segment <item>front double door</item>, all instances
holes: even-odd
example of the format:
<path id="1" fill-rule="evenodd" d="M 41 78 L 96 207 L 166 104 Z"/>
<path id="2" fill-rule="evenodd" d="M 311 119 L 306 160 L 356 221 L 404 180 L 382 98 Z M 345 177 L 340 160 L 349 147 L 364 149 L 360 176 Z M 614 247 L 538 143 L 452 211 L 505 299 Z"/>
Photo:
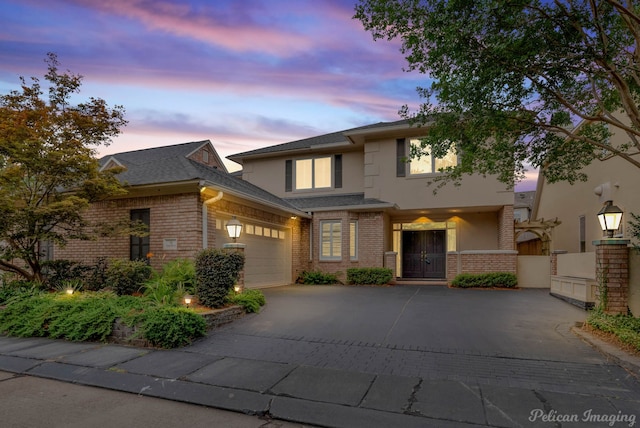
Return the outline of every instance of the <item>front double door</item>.
<path id="1" fill-rule="evenodd" d="M 427 230 L 423 231 L 402 231 L 402 278 L 418 278 L 441 279 L 446 277 L 446 244 L 445 240 L 446 234 L 445 230 Z"/>

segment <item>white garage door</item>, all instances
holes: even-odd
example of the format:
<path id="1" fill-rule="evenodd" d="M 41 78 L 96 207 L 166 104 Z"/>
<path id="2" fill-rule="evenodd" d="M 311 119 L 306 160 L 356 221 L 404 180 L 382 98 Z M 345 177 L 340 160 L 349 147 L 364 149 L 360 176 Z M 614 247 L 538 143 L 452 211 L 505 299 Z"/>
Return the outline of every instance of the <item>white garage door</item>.
<path id="1" fill-rule="evenodd" d="M 291 232 L 287 229 L 267 226 L 243 222 L 243 230 L 238 242 L 245 244 L 245 288 L 260 288 L 292 284 Z M 230 241 L 224 228 L 219 228 L 216 239 L 218 246 Z"/>

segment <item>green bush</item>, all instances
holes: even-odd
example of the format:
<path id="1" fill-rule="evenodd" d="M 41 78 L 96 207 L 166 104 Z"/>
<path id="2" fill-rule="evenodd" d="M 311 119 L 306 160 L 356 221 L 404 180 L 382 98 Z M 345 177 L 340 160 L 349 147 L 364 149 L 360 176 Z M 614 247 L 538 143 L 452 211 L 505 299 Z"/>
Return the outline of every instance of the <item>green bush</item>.
<path id="1" fill-rule="evenodd" d="M 595 310 L 590 313 L 587 322 L 588 325 L 604 332 L 613 334 L 623 343 L 632 346 L 636 351 L 640 351 L 640 318 L 636 318 L 628 315 L 614 315 L 606 314 L 601 311 Z"/>
<path id="2" fill-rule="evenodd" d="M 52 290 L 60 289 L 63 285 L 63 283 L 70 281 L 77 281 L 84 282 L 84 281 L 91 269 L 90 267 L 78 262 L 62 259 L 56 260 L 47 260 L 42 262 L 43 272 L 45 272 L 46 284 Z"/>
<path id="3" fill-rule="evenodd" d="M 206 333 L 206 323 L 203 317 L 186 308 L 159 306 L 147 299 L 133 296 L 117 296 L 113 293 L 101 291 L 77 293 L 70 295 L 62 293 L 47 293 L 11 299 L 0 313 L 0 332 L 19 337 L 49 337 L 77 341 L 106 341 L 111 334 L 115 320 L 119 318 L 127 325 L 141 324 L 142 328 L 142 335 L 154 345 L 167 348 L 186 345 L 194 338 L 202 336 Z"/>
<path id="4" fill-rule="evenodd" d="M 494 287 L 499 288 L 514 288 L 517 284 L 517 277 L 514 273 L 498 272 L 493 273 L 471 274 L 466 273 L 457 275 L 452 282 L 452 286 L 456 287 L 467 288 L 477 287 L 482 288 L 490 288 Z"/>
<path id="5" fill-rule="evenodd" d="M 315 270 L 313 271 L 303 271 L 300 276 L 299 281 L 300 282 L 307 285 L 328 285 L 341 283 L 338 279 L 336 274 L 326 273 L 319 270 Z"/>
<path id="6" fill-rule="evenodd" d="M 382 285 L 387 284 L 392 280 L 393 271 L 388 268 L 351 268 L 347 270 L 347 284 L 366 285 Z"/>
<path id="7" fill-rule="evenodd" d="M 195 267 L 196 275 L 196 294 L 201 304 L 213 308 L 218 308 L 224 306 L 227 296 L 237 280 L 238 276 L 244 265 L 244 254 L 236 251 L 231 251 L 216 249 L 208 249 L 200 252 L 196 257 Z"/>
<path id="8" fill-rule="evenodd" d="M 105 257 L 98 258 L 93 266 L 89 266 L 89 271 L 85 278 L 84 290 L 91 291 L 97 291 L 101 290 L 107 286 L 107 275 L 108 263 Z"/>
<path id="9" fill-rule="evenodd" d="M 197 314 L 193 310 L 177 307 L 158 307 L 147 311 L 143 325 L 144 337 L 154 345 L 164 348 L 173 348 L 188 345 L 195 338 L 206 335 L 206 322 L 203 317 Z"/>
<path id="10" fill-rule="evenodd" d="M 141 290 L 144 284 L 150 277 L 152 273 L 152 268 L 144 261 L 137 260 L 133 261 L 121 259 L 113 259 L 110 263 L 106 271 L 106 279 L 108 286 L 112 288 L 117 295 L 130 295 Z"/>
<path id="11" fill-rule="evenodd" d="M 3 281 L 0 287 L 0 304 L 6 303 L 14 299 L 21 299 L 42 293 L 45 289 L 42 283 L 19 280 L 15 280 L 13 281 Z"/>
<path id="12" fill-rule="evenodd" d="M 162 267 L 162 271 L 159 275 L 167 284 L 175 289 L 182 287 L 188 293 L 194 293 L 196 286 L 196 276 L 195 265 L 193 261 L 186 259 L 176 259 L 167 263 Z"/>
<path id="13" fill-rule="evenodd" d="M 265 305 L 266 301 L 264 295 L 260 290 L 251 289 L 247 289 L 240 293 L 236 293 L 232 291 L 228 297 L 228 302 L 234 304 L 242 306 L 246 313 L 259 312 L 261 306 Z"/>

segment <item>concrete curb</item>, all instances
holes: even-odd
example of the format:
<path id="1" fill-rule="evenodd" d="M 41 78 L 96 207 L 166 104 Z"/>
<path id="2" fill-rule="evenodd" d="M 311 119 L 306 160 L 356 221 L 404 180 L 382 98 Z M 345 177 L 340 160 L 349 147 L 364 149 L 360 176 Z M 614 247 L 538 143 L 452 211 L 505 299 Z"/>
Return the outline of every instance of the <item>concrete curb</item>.
<path id="1" fill-rule="evenodd" d="M 607 342 L 582 329 L 581 326 L 575 326 L 570 329 L 573 333 L 605 355 L 610 359 L 628 371 L 640 381 L 640 358 L 630 354 Z"/>

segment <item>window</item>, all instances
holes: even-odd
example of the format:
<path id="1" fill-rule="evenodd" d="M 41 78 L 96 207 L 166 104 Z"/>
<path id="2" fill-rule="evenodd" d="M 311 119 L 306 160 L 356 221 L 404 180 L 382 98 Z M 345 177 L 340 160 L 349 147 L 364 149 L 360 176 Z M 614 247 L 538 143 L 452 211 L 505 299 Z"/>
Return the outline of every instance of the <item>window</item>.
<path id="1" fill-rule="evenodd" d="M 147 260 L 151 257 L 150 248 L 150 239 L 148 234 L 146 236 L 142 237 L 131 235 L 130 238 L 130 260 Z M 148 233 L 149 231 L 150 223 L 150 209 L 136 209 L 130 211 L 130 221 L 145 224 Z"/>
<path id="2" fill-rule="evenodd" d="M 341 260 L 341 255 L 342 240 L 341 237 L 341 221 L 320 221 L 320 260 Z"/>
<path id="3" fill-rule="evenodd" d="M 350 221 L 349 225 L 350 239 L 349 243 L 350 249 L 350 260 L 357 260 L 358 256 L 357 248 L 358 246 L 358 225 L 357 221 Z"/>
<path id="4" fill-rule="evenodd" d="M 209 163 L 209 152 L 207 150 L 203 150 L 202 154 L 203 162 L 207 164 Z"/>
<path id="5" fill-rule="evenodd" d="M 582 253 L 586 252 L 586 219 L 584 215 L 580 215 L 582 216 L 579 216 L 579 252 Z"/>
<path id="6" fill-rule="evenodd" d="M 321 158 L 301 159 L 295 161 L 295 189 L 300 190 L 306 189 L 329 188 L 331 187 L 332 157 L 319 157 Z"/>
<path id="7" fill-rule="evenodd" d="M 457 165 L 457 156 L 454 149 L 450 149 L 448 153 L 442 158 L 435 158 L 430 155 L 424 155 L 419 158 L 412 158 L 410 162 L 410 166 L 409 170 L 411 175 L 426 174 L 436 173 L 441 169 L 451 166 Z M 420 148 L 420 139 L 411 139 L 409 143 L 411 147 L 409 148 Z"/>

